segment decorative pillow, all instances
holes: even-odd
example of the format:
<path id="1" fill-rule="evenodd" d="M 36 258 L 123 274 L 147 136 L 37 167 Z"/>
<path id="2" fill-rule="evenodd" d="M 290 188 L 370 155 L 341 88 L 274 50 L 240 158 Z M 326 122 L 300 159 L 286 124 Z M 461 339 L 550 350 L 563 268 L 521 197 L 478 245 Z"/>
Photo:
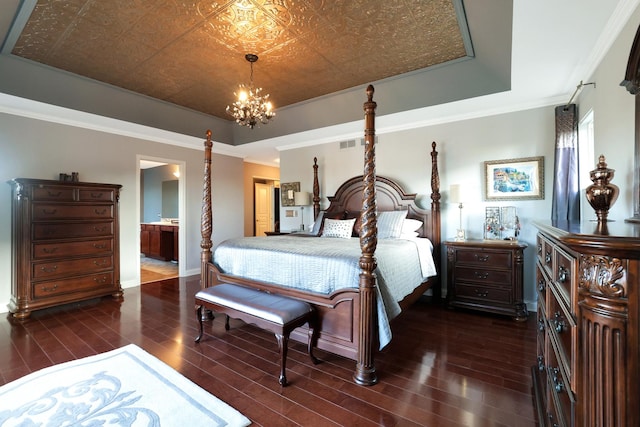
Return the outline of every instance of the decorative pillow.
<path id="1" fill-rule="evenodd" d="M 317 236 L 319 235 L 324 217 L 325 211 L 320 211 L 318 214 L 317 218 L 316 218 L 312 228 L 311 233 L 312 235 Z"/>
<path id="2" fill-rule="evenodd" d="M 336 220 L 327 218 L 324 222 L 324 229 L 323 227 L 322 237 L 348 238 L 352 238 L 353 228 L 354 224 L 356 220 L 355 218 L 347 220 Z"/>
<path id="3" fill-rule="evenodd" d="M 399 238 L 402 239 L 408 239 L 410 240 L 419 237 L 419 233 L 418 232 L 414 232 L 406 233 L 402 232 Z"/>
<path id="4" fill-rule="evenodd" d="M 401 234 L 413 234 L 413 233 L 418 231 L 423 225 L 422 221 L 415 219 L 404 218 L 403 225 L 402 224 Z"/>
<path id="5" fill-rule="evenodd" d="M 403 223 L 408 212 L 404 210 L 402 211 L 386 211 L 378 213 L 377 223 L 378 233 L 377 235 L 378 239 L 399 238 L 401 234 Z"/>
<path id="6" fill-rule="evenodd" d="M 323 235 L 325 221 L 328 219 L 338 220 L 342 220 L 345 219 L 345 213 L 344 211 L 336 212 L 330 212 L 324 211 L 323 217 L 322 220 L 320 224 L 320 228 L 318 233 L 318 237 L 319 236 Z"/>
<path id="7" fill-rule="evenodd" d="M 358 237 L 362 223 L 361 216 L 361 212 L 353 212 L 347 211 L 345 214 L 345 218 L 343 219 L 351 219 L 355 218 L 356 220 L 353 228 L 353 232 L 352 236 L 354 237 Z"/>

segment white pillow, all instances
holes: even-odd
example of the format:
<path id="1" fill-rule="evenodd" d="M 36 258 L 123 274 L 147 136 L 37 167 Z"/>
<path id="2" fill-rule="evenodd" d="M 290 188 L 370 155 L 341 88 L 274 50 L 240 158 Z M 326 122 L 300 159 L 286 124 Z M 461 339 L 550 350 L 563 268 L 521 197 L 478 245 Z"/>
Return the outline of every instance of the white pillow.
<path id="1" fill-rule="evenodd" d="M 349 238 L 351 238 L 356 218 L 351 219 L 347 220 L 337 220 L 326 218 L 324 221 L 324 225 L 322 235 L 322 237 Z"/>
<path id="2" fill-rule="evenodd" d="M 411 240 L 420 236 L 418 232 L 414 232 L 406 233 L 402 232 L 399 238 L 402 239 L 406 239 Z"/>
<path id="3" fill-rule="evenodd" d="M 403 222 L 401 233 L 402 234 L 412 234 L 417 231 L 421 228 L 423 224 L 421 220 L 405 218 Z"/>
<path id="4" fill-rule="evenodd" d="M 378 213 L 377 222 L 377 226 L 378 232 L 377 237 L 378 239 L 399 238 L 401 234 L 403 223 L 406 217 L 408 211 L 404 210 L 405 211 L 386 211 Z"/>

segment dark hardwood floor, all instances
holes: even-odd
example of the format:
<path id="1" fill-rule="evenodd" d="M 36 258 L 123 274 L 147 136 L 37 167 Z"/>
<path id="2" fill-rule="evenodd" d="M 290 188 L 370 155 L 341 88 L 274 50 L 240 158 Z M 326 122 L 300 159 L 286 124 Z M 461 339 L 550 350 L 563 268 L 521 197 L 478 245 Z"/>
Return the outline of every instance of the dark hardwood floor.
<path id="1" fill-rule="evenodd" d="M 278 385 L 279 359 L 276 341 L 272 335 L 238 321 L 232 321 L 230 331 L 225 332 L 223 317 L 219 316 L 205 328 L 206 336 L 200 344 L 193 343 L 198 329 L 194 311 L 194 295 L 199 285 L 199 276 L 152 283 L 125 290 L 124 300 L 120 302 L 107 298 L 33 313 L 28 321 L 16 322 L 6 315 L 0 321 L 0 385 L 46 366 L 106 351 L 131 343 L 138 345 L 250 418 L 255 426 L 530 426 L 536 424 L 531 393 L 530 367 L 535 361 L 536 336 L 534 312 L 526 322 L 518 323 L 508 318 L 463 311 L 454 311 L 426 302 L 419 302 L 393 323 L 394 338 L 391 344 L 377 355 L 376 365 L 380 383 L 371 387 L 357 386 L 351 379 L 355 362 L 317 350 L 321 363 L 313 366 L 303 344 L 291 342 L 287 367 L 288 387 L 283 388 Z"/>

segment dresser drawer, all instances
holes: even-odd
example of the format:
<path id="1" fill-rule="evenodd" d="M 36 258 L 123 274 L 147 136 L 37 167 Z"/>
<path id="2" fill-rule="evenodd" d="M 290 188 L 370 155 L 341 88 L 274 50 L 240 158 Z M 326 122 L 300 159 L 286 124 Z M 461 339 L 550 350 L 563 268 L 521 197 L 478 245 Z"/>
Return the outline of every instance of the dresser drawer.
<path id="1" fill-rule="evenodd" d="M 79 201 L 84 202 L 113 202 L 115 199 L 115 191 L 110 189 L 79 189 Z"/>
<path id="2" fill-rule="evenodd" d="M 536 291 L 538 299 L 538 304 L 545 304 L 546 300 L 546 296 L 548 289 L 548 279 L 546 274 L 544 273 L 542 265 L 537 261 L 536 268 Z"/>
<path id="3" fill-rule="evenodd" d="M 456 264 L 464 264 L 478 266 L 499 266 L 500 268 L 511 269 L 512 267 L 512 255 L 511 251 L 503 251 L 487 249 L 486 250 L 470 249 L 458 249 L 456 252 Z"/>
<path id="4" fill-rule="evenodd" d="M 573 393 L 570 389 L 568 381 L 563 370 L 555 357 L 556 351 L 549 351 L 547 355 L 548 360 L 547 375 L 548 381 L 549 395 L 555 407 L 560 425 L 569 426 L 574 426 L 575 397 Z"/>
<path id="5" fill-rule="evenodd" d="M 106 273 L 95 274 L 87 276 L 70 279 L 60 280 L 54 280 L 32 284 L 32 290 L 34 299 L 49 298 L 65 294 L 70 294 L 84 292 L 95 292 L 99 293 L 103 290 L 113 289 L 115 292 L 118 288 L 113 281 L 113 272 L 104 272 Z"/>
<path id="6" fill-rule="evenodd" d="M 110 236 L 114 234 L 114 225 L 112 221 L 107 222 L 70 223 L 51 224 L 53 223 L 35 223 L 32 225 L 33 229 L 33 240 L 69 238 L 94 237 L 103 236 Z"/>
<path id="7" fill-rule="evenodd" d="M 513 301 L 511 289 L 503 288 L 497 288 L 489 286 L 476 285 L 463 283 L 458 283 L 456 286 L 456 296 L 460 301 L 464 300 L 478 302 L 489 302 L 501 304 L 509 304 Z"/>
<path id="8" fill-rule="evenodd" d="M 114 205 L 62 205 L 50 204 L 34 203 L 33 206 L 32 216 L 35 221 L 43 220 L 64 219 L 98 219 L 103 218 L 110 219 L 114 217 Z"/>
<path id="9" fill-rule="evenodd" d="M 456 266 L 454 272 L 456 281 L 465 281 L 489 284 L 511 288 L 512 284 L 512 272 L 509 270 L 504 270 L 462 267 L 463 266 Z"/>
<path id="10" fill-rule="evenodd" d="M 553 271 L 553 258 L 554 246 L 546 239 L 542 235 L 538 234 L 537 237 L 537 258 L 540 262 L 547 274 L 551 275 Z"/>
<path id="11" fill-rule="evenodd" d="M 563 365 L 569 379 L 571 382 L 575 367 L 571 362 L 578 359 L 575 353 L 575 345 L 577 338 L 576 322 L 565 307 L 558 299 L 554 292 L 549 292 L 547 308 L 548 308 L 547 315 L 548 333 L 558 349 L 558 354 L 557 358 Z M 573 381 L 571 385 L 573 388 Z"/>
<path id="12" fill-rule="evenodd" d="M 72 187 L 67 186 L 45 185 L 41 185 L 37 186 L 34 186 L 32 192 L 32 201 L 74 201 L 75 189 Z"/>
<path id="13" fill-rule="evenodd" d="M 112 252 L 113 248 L 113 239 L 101 239 L 94 240 L 54 243 L 39 243 L 33 244 L 33 259 L 38 260 L 83 255 L 88 255 L 107 254 Z"/>
<path id="14" fill-rule="evenodd" d="M 576 273 L 576 262 L 574 258 L 557 247 L 555 250 L 555 260 L 552 278 L 561 292 L 561 297 L 569 307 L 573 308 L 573 303 L 571 297 L 573 288 L 576 281 L 575 275 Z"/>
<path id="15" fill-rule="evenodd" d="M 45 279 L 57 277 L 65 277 L 71 275 L 86 274 L 111 269 L 113 265 L 113 261 L 111 256 L 106 256 L 102 257 L 86 258 L 51 262 L 38 263 L 32 264 L 32 279 Z"/>

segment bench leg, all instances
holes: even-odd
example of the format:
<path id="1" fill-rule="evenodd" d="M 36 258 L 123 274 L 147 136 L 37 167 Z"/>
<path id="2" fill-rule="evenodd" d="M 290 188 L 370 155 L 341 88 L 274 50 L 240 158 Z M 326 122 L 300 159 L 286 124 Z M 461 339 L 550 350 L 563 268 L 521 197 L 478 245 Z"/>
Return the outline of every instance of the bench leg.
<path id="1" fill-rule="evenodd" d="M 196 305 L 196 316 L 199 323 L 199 334 L 195 339 L 195 343 L 199 343 L 203 335 L 203 320 L 202 315 L 203 307 L 202 305 L 198 305 L 197 307 Z"/>
<path id="2" fill-rule="evenodd" d="M 313 354 L 313 348 L 316 346 L 318 328 L 317 327 L 317 322 L 314 320 L 309 320 L 308 325 L 309 323 L 308 338 L 308 353 L 313 363 L 316 364 L 320 363 L 320 360 L 316 358 Z"/>
<path id="3" fill-rule="evenodd" d="M 279 351 L 281 358 L 280 364 L 281 366 L 281 370 L 279 378 L 279 382 L 281 386 L 287 386 L 286 371 L 285 373 L 286 367 L 286 363 L 288 347 L 288 335 L 276 334 L 275 335 L 278 343 Z"/>
<path id="4" fill-rule="evenodd" d="M 226 315 L 225 325 L 225 329 L 227 332 L 230 328 L 230 316 L 228 315 Z"/>

